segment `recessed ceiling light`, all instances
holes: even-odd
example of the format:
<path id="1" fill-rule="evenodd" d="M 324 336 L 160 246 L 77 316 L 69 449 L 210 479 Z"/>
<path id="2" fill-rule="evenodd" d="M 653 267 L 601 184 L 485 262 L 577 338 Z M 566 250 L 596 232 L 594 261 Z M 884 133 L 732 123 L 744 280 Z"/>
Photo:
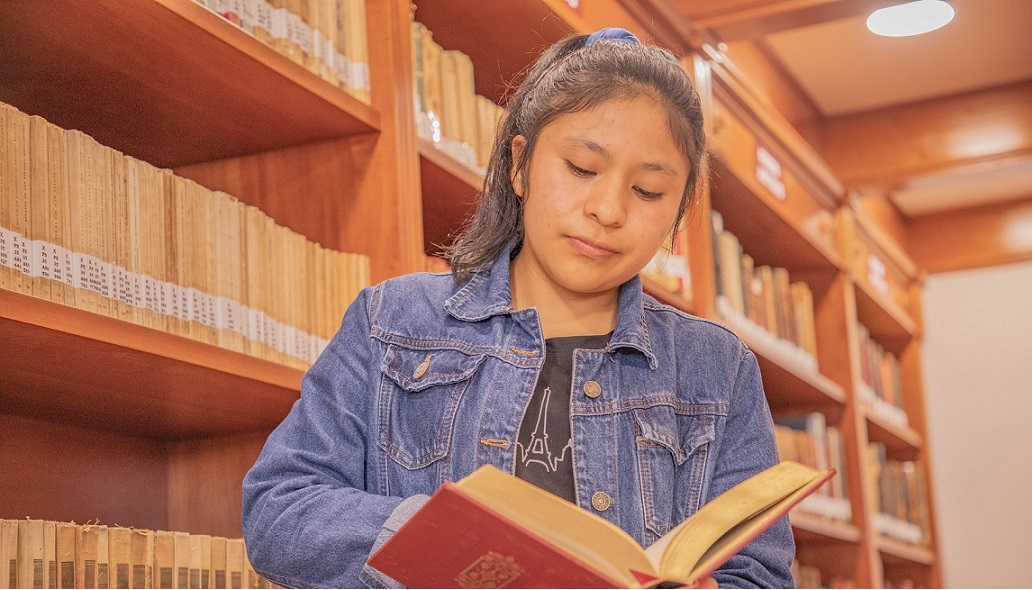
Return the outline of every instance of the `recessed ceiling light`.
<path id="1" fill-rule="evenodd" d="M 946 2 L 942 0 L 917 0 L 876 10 L 867 18 L 867 28 L 878 35 L 893 37 L 911 36 L 926 33 L 943 27 L 953 19 L 955 13 L 953 8 Z"/>

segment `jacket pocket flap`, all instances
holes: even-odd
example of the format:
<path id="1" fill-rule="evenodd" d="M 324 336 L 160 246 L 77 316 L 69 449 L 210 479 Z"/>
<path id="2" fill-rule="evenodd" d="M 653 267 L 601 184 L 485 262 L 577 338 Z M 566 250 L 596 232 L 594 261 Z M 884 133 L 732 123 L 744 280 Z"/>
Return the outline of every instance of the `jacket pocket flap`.
<path id="1" fill-rule="evenodd" d="M 472 355 L 461 351 L 448 349 L 428 350 L 416 350 L 401 347 L 391 344 L 380 366 L 381 371 L 403 389 L 410 392 L 418 392 L 434 386 L 459 382 L 470 378 L 484 359 L 484 355 Z"/>
<path id="2" fill-rule="evenodd" d="M 680 415 L 675 413 L 673 409 L 665 406 L 659 406 L 637 411 L 636 420 L 640 441 L 667 449 L 674 458 L 675 464 L 680 465 L 697 449 L 703 445 L 713 441 L 715 437 L 715 418 L 710 415 Z"/>

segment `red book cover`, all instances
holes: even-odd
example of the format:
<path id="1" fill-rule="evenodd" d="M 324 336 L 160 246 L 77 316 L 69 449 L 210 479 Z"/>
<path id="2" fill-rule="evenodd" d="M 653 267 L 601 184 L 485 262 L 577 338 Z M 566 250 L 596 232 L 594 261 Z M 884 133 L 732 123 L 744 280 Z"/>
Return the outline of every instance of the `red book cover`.
<path id="1" fill-rule="evenodd" d="M 566 553 L 527 531 L 517 524 L 470 498 L 452 483 L 448 482 L 420 509 L 419 516 L 406 523 L 383 548 L 368 561 L 370 565 L 390 575 L 399 582 L 410 587 L 445 588 L 537 588 L 550 587 L 591 588 L 616 587 L 622 585 L 595 572 Z M 452 534 L 460 522 L 463 534 Z"/>

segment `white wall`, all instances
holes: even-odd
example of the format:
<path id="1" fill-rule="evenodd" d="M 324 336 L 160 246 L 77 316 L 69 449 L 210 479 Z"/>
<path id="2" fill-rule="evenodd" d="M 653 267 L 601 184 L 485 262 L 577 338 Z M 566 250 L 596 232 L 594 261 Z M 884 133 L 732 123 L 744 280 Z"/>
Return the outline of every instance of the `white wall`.
<path id="1" fill-rule="evenodd" d="M 952 588 L 1032 588 L 1032 263 L 1021 263 L 989 268 L 929 275 L 923 293 L 926 336 L 923 359 L 932 477 L 945 586 Z"/>

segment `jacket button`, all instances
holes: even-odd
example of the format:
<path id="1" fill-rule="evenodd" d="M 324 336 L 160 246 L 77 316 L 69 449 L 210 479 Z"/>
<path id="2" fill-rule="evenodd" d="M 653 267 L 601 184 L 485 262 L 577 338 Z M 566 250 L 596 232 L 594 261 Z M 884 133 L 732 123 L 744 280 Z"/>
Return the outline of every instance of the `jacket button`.
<path id="1" fill-rule="evenodd" d="M 583 386 L 583 390 L 586 396 L 593 399 L 598 397 L 602 394 L 602 389 L 598 383 L 594 381 L 586 381 Z"/>
<path id="2" fill-rule="evenodd" d="M 419 380 L 423 378 L 426 374 L 429 368 L 432 355 L 428 355 L 426 359 L 418 365 L 414 371 L 413 376 L 414 380 Z"/>
<path id="3" fill-rule="evenodd" d="M 593 494 L 591 501 L 594 508 L 599 512 L 606 511 L 611 505 L 611 498 L 606 492 L 600 491 Z"/>

